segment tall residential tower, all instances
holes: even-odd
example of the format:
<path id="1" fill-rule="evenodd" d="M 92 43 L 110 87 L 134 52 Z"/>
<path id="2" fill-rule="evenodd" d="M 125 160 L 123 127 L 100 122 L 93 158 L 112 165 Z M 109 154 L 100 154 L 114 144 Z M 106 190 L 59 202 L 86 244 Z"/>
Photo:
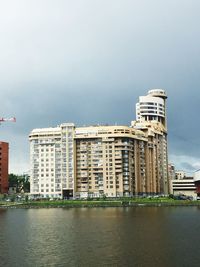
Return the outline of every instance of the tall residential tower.
<path id="1" fill-rule="evenodd" d="M 136 105 L 136 121 L 132 121 L 132 127 L 139 129 L 146 133 L 148 140 L 148 157 L 147 161 L 148 169 L 148 175 L 153 192 L 166 194 L 169 192 L 168 169 L 168 163 L 167 140 L 167 126 L 166 107 L 166 103 L 167 95 L 165 91 L 161 89 L 153 89 L 148 92 L 147 96 L 140 96 L 139 101 Z"/>

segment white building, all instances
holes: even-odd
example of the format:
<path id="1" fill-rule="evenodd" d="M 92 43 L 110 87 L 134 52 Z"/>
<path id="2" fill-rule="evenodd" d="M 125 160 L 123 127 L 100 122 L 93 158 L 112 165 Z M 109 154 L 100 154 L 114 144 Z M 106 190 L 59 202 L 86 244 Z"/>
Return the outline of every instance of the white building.
<path id="1" fill-rule="evenodd" d="M 31 133 L 29 137 L 30 143 L 30 163 L 31 167 L 30 180 L 30 193 L 35 197 L 47 197 L 60 198 L 64 196 L 68 197 L 73 196 L 74 182 L 74 167 L 73 149 L 74 143 L 73 139 L 74 131 L 74 124 L 70 123 L 65 123 L 56 128 L 52 128 L 34 129 Z"/>
<path id="2" fill-rule="evenodd" d="M 195 183 L 193 177 L 186 177 L 184 178 L 171 180 L 172 188 L 172 194 L 175 195 L 179 195 L 183 194 L 183 195 L 196 197 L 196 190 Z"/>

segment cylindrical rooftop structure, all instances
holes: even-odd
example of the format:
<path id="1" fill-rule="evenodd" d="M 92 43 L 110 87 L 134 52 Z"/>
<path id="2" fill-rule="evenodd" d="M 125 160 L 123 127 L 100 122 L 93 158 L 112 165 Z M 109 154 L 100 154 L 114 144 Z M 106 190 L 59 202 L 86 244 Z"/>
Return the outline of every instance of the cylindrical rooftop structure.
<path id="1" fill-rule="evenodd" d="M 139 101 L 136 105 L 136 120 L 141 122 L 146 121 L 157 121 L 163 124 L 163 125 L 167 130 L 166 117 L 166 101 L 167 95 L 164 89 L 153 89 L 149 90 L 147 95 L 145 96 L 141 96 L 139 97 Z"/>
<path id="2" fill-rule="evenodd" d="M 148 91 L 148 95 L 150 95 L 154 97 L 159 97 L 165 99 L 167 98 L 167 94 L 166 94 L 165 90 L 161 89 L 152 89 Z"/>

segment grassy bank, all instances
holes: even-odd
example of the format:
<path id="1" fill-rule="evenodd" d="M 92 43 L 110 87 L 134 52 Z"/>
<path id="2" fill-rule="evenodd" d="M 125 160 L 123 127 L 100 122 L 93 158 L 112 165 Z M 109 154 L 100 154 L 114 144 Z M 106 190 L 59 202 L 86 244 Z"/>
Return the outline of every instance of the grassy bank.
<path id="1" fill-rule="evenodd" d="M 127 199 L 105 200 L 71 200 L 43 201 L 39 201 L 17 202 L 0 202 L 0 207 L 5 208 L 57 208 L 61 208 L 84 207 L 126 207 L 149 206 L 200 206 L 200 201 L 178 200 L 177 200 L 166 198 L 151 199 L 145 198 L 140 198 L 136 199 Z"/>

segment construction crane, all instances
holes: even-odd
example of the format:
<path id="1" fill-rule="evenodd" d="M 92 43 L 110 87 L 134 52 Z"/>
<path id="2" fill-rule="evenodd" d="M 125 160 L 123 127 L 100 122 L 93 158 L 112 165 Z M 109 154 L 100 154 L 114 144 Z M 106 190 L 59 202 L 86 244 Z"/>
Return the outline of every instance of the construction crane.
<path id="1" fill-rule="evenodd" d="M 0 117 L 0 125 L 2 122 L 11 121 L 12 122 L 16 122 L 16 118 L 15 117 L 7 118 Z"/>

